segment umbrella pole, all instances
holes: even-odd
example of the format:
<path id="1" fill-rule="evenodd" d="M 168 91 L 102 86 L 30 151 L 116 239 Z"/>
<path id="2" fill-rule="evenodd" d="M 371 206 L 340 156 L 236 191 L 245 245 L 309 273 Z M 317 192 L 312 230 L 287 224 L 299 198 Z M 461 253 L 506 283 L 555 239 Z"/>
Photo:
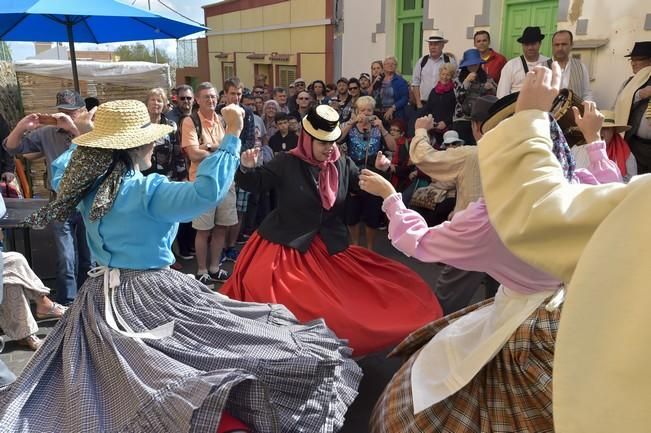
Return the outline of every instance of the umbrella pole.
<path id="1" fill-rule="evenodd" d="M 67 20 L 66 24 L 69 46 L 71 61 L 72 71 L 74 86 L 75 90 L 80 93 L 80 88 L 77 67 L 76 55 L 75 48 L 73 32 L 73 23 L 69 20 Z"/>

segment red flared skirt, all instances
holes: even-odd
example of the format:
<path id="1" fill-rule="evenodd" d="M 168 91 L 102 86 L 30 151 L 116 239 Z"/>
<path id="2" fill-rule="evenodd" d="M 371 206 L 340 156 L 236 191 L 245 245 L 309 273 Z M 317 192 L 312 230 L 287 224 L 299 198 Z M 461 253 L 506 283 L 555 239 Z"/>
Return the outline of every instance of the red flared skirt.
<path id="1" fill-rule="evenodd" d="M 278 244 L 267 241 L 255 233 L 247 242 L 240 254 L 232 275 L 220 291 L 233 299 L 250 302 L 283 304 L 302 321 L 324 318 L 328 326 L 341 338 L 347 339 L 356 356 L 377 352 L 395 345 L 411 332 L 443 315 L 440 304 L 430 288 L 413 270 L 395 261 L 386 258 L 366 249 L 354 246 L 334 255 L 330 255 L 323 241 L 317 235 L 306 253 Z"/>

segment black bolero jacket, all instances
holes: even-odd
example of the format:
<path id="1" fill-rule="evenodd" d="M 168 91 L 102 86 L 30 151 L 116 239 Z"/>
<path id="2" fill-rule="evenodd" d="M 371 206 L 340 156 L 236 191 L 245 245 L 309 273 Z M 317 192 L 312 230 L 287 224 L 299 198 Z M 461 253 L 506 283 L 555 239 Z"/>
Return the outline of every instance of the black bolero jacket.
<path id="1" fill-rule="evenodd" d="M 345 202 L 349 191 L 354 193 L 359 191 L 358 181 L 359 173 L 358 169 L 351 159 L 342 155 L 336 163 L 339 175 L 339 187 L 335 203 L 329 211 L 323 208 L 315 179 L 319 170 L 289 153 L 281 153 L 263 166 L 252 169 L 237 170 L 236 181 L 239 187 L 248 191 L 262 191 L 276 189 L 277 207 L 267 216 L 258 229 L 258 233 L 266 240 L 296 249 L 303 253 L 307 251 L 315 235 L 319 234 L 327 247 L 329 254 L 333 255 L 346 249 L 349 245 L 349 233 L 344 221 Z"/>

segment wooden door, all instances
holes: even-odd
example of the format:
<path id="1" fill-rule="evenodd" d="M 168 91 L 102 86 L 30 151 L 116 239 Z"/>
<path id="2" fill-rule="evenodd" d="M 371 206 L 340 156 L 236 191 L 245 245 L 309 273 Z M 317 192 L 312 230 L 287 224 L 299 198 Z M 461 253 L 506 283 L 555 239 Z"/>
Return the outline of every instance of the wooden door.
<path id="1" fill-rule="evenodd" d="M 509 59 L 516 57 L 522 54 L 521 44 L 517 42 L 525 27 L 530 26 L 539 26 L 546 39 L 542 40 L 541 53 L 547 57 L 551 57 L 551 38 L 557 27 L 558 0 L 505 0 L 504 14 L 501 52 Z"/>
<path id="2" fill-rule="evenodd" d="M 424 0 L 397 0 L 396 5 L 396 47 L 395 51 L 398 62 L 397 68 L 399 73 L 405 77 L 405 79 L 410 80 L 413 70 L 414 65 L 422 55 L 423 45 L 423 30 L 422 28 Z"/>

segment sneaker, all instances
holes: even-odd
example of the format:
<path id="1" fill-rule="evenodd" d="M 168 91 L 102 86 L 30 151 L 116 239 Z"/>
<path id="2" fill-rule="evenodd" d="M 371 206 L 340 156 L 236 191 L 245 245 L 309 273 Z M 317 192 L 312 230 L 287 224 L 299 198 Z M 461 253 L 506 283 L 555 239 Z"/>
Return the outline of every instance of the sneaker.
<path id="1" fill-rule="evenodd" d="M 209 273 L 205 273 L 200 275 L 196 275 L 196 279 L 201 283 L 205 285 L 211 285 L 213 284 L 217 281 L 213 279 Z"/>
<path id="2" fill-rule="evenodd" d="M 195 256 L 192 254 L 187 253 L 183 254 L 184 253 L 179 253 L 178 256 L 178 258 L 185 260 L 190 260 L 194 258 Z"/>
<path id="3" fill-rule="evenodd" d="M 237 259 L 239 255 L 238 251 L 231 247 L 224 250 L 222 254 L 222 262 L 227 261 L 236 262 Z"/>
<path id="4" fill-rule="evenodd" d="M 225 270 L 220 268 L 217 272 L 211 273 L 209 273 L 209 277 L 216 282 L 225 282 L 230 276 L 229 272 Z"/>

